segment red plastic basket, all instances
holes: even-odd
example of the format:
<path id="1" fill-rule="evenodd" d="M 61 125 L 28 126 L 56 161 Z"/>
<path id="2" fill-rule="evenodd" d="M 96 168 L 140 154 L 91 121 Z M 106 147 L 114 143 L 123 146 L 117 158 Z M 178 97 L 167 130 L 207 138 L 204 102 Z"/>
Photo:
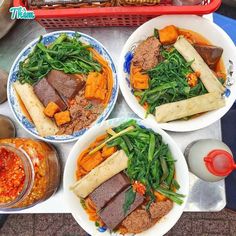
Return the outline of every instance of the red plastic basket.
<path id="1" fill-rule="evenodd" d="M 192 6 L 177 6 L 167 5 L 147 6 L 113 7 L 89 8 L 82 8 L 50 9 L 40 9 L 34 10 L 36 19 L 43 27 L 48 28 L 92 27 L 123 26 L 137 26 L 142 24 L 150 19 L 155 17 L 159 15 L 170 14 L 192 14 L 201 15 L 210 13 L 216 11 L 221 4 L 221 0 L 202 0 L 202 5 Z M 26 7 L 23 0 L 14 0 L 14 6 L 21 6 Z"/>

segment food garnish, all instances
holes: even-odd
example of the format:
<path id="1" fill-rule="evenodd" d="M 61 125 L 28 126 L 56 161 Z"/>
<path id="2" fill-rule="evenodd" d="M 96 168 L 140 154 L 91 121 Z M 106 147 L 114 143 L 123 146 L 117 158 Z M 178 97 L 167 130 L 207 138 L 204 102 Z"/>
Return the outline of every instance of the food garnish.
<path id="1" fill-rule="evenodd" d="M 146 189 L 145 185 L 137 181 L 134 181 L 133 185 L 132 186 L 134 191 L 140 193 L 138 194 L 144 195 L 146 193 Z"/>
<path id="2" fill-rule="evenodd" d="M 68 111 L 61 111 L 63 112 L 59 112 L 54 115 L 55 120 L 57 125 L 60 126 L 70 122 L 71 120 L 70 116 L 70 112 Z"/>
<path id="3" fill-rule="evenodd" d="M 126 192 L 125 195 L 125 201 L 123 206 L 124 214 L 125 216 L 126 214 L 130 208 L 130 207 L 133 203 L 135 199 L 136 195 L 136 193 L 133 189 L 131 186 Z"/>
<path id="4" fill-rule="evenodd" d="M 80 35 L 76 33 L 74 37 L 70 37 L 66 34 L 61 34 L 53 43 L 46 47 L 43 43 L 43 37 L 40 38 L 36 46 L 32 52 L 25 61 L 20 63 L 19 74 L 19 81 L 22 83 L 28 83 L 32 85 L 44 77 L 53 69 L 63 71 L 68 74 L 74 74 L 78 73 L 83 74 L 87 74 L 91 71 L 101 71 L 101 66 L 93 57 L 92 53 L 88 50 L 86 50 L 92 46 L 83 44 L 79 39 Z"/>
<path id="5" fill-rule="evenodd" d="M 159 36 L 160 42 L 164 45 L 168 45 L 174 43 L 177 39 L 179 35 L 177 27 L 174 26 L 174 25 L 170 25 L 158 31 L 159 32 Z"/>
<path id="6" fill-rule="evenodd" d="M 59 112 L 60 110 L 59 106 L 55 103 L 53 102 L 52 102 L 48 103 L 48 104 L 44 110 L 44 114 L 49 117 L 52 118 L 54 117 L 55 113 Z"/>
<path id="7" fill-rule="evenodd" d="M 172 156 L 169 150 L 168 145 L 164 144 L 160 135 L 153 132 L 153 131 L 143 128 L 136 124 L 136 120 L 130 120 L 130 121 L 119 126 L 113 129 L 116 132 L 121 132 L 121 130 L 124 130 L 131 125 L 135 128 L 121 137 L 117 137 L 112 140 L 107 142 L 107 146 L 111 147 L 113 146 L 117 146 L 125 151 L 129 159 L 129 163 L 126 172 L 129 177 L 132 181 L 138 181 L 143 184 L 146 188 L 146 193 L 152 200 L 154 197 L 153 192 L 160 186 L 164 184 L 166 188 L 171 190 L 172 187 L 171 184 L 174 178 L 174 161 Z M 173 196 L 175 193 L 173 190 Z"/>
<path id="8" fill-rule="evenodd" d="M 121 136 L 128 132 L 129 132 L 135 128 L 131 126 L 129 127 L 128 127 L 125 129 L 113 135 L 113 136 L 106 140 L 101 144 L 91 151 L 89 152 L 89 156 L 90 155 L 103 148 L 106 144 L 107 143 L 115 139 L 116 138 Z"/>

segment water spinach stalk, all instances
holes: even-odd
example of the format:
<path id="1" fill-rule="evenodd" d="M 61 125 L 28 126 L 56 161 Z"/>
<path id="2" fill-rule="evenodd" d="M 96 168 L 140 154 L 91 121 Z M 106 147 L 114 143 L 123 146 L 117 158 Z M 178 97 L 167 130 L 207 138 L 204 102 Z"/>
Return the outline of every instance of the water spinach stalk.
<path id="1" fill-rule="evenodd" d="M 75 74 L 78 73 L 83 74 L 87 74 L 92 71 L 101 71 L 101 66 L 93 57 L 92 53 L 87 49 L 92 46 L 83 44 L 79 39 L 79 34 L 76 34 L 72 37 L 62 33 L 54 42 L 47 46 L 44 44 L 43 37 L 41 37 L 36 45 L 33 50 L 24 61 L 20 62 L 18 74 L 19 80 L 22 83 L 34 84 L 44 77 L 53 69 L 62 71 L 65 73 Z"/>

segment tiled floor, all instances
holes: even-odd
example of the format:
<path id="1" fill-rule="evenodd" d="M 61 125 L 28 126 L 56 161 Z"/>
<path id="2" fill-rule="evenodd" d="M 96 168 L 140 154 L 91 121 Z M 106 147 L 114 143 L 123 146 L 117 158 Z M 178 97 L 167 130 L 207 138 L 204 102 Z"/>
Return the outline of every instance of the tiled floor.
<path id="1" fill-rule="evenodd" d="M 22 215 L 10 215 L 4 225 L 0 231 L 1 236 L 61 236 L 83 236 L 87 235 L 85 231 L 78 225 L 70 214 L 42 214 L 34 215 L 24 214 L 26 215 L 20 214 Z M 183 236 L 187 235 L 196 236 L 236 236 L 236 213 L 228 210 L 224 210 L 216 213 L 184 213 L 181 218 L 176 225 L 166 236 Z"/>

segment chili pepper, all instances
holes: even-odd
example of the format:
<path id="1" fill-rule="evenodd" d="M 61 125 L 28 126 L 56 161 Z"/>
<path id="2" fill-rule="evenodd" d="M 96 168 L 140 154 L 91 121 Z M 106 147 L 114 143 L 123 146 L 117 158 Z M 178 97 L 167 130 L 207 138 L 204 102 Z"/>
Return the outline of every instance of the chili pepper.
<path id="1" fill-rule="evenodd" d="M 133 189 L 134 191 L 140 193 L 138 194 L 144 195 L 146 193 L 146 189 L 145 184 L 144 186 L 141 182 L 135 181 L 133 184 Z"/>
<path id="2" fill-rule="evenodd" d="M 15 153 L 10 151 L 5 148 L 1 148 L 0 151 L 1 162 L 0 163 L 0 203 L 5 203 L 10 202 L 16 198 L 19 195 L 23 188 L 25 178 L 25 174 L 23 164 L 21 160 Z"/>

